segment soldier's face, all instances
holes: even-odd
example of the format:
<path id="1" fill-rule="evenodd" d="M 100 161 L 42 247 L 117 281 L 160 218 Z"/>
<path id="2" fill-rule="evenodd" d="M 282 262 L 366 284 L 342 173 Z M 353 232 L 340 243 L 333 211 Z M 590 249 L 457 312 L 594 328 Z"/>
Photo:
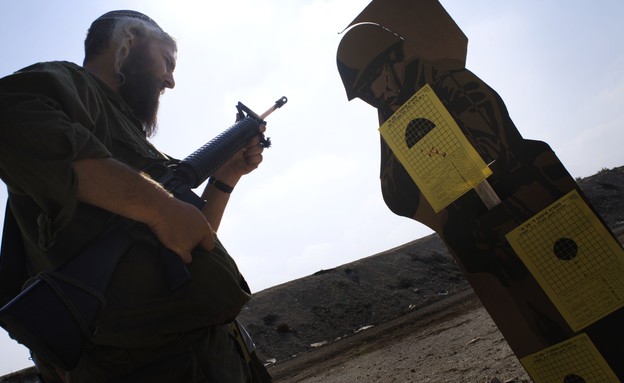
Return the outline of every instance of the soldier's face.
<path id="1" fill-rule="evenodd" d="M 174 87 L 173 71 L 175 67 L 175 51 L 165 44 L 156 40 L 148 40 L 137 44 L 130 52 L 120 70 L 124 77 L 119 89 L 121 96 L 132 109 L 136 117 L 144 123 L 148 130 L 153 130 L 157 123 L 157 115 L 159 104 L 159 98 L 165 89 Z"/>
<path id="2" fill-rule="evenodd" d="M 405 70 L 403 56 L 399 48 L 382 54 L 367 68 L 356 86 L 358 97 L 381 111 L 385 112 L 394 106 L 404 85 L 405 78 L 404 74 Z"/>
<path id="3" fill-rule="evenodd" d="M 398 97 L 403 85 L 404 75 L 404 68 L 402 60 L 398 60 L 398 55 L 394 52 L 390 52 L 388 59 L 378 68 L 378 76 L 371 84 L 371 91 L 376 99 L 379 100 L 381 105 L 390 105 L 394 103 Z"/>

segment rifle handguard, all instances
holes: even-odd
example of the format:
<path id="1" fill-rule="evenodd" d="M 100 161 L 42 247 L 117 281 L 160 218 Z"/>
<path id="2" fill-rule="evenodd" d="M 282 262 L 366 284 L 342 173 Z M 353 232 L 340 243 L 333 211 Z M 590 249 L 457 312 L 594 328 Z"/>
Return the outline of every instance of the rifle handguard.
<path id="1" fill-rule="evenodd" d="M 178 163 L 173 169 L 175 175 L 184 179 L 189 186 L 194 189 L 199 186 L 205 181 L 221 166 L 236 153 L 248 144 L 254 137 L 258 136 L 260 123 L 255 119 L 250 117 L 246 117 L 239 121 Z M 270 145 L 270 141 L 265 140 L 266 145 Z"/>

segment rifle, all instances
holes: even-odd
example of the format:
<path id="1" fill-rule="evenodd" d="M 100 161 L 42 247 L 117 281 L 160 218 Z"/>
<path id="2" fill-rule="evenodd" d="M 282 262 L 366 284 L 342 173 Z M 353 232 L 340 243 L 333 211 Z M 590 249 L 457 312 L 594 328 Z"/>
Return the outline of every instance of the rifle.
<path id="1" fill-rule="evenodd" d="M 72 370 L 78 362 L 86 340 L 93 336 L 93 324 L 100 308 L 105 302 L 104 295 L 118 262 L 132 244 L 133 239 L 122 224 L 113 227 L 83 249 L 76 256 L 56 269 L 40 273 L 30 285 L 0 309 L 0 326 L 4 327 L 13 339 L 26 346 L 36 355 L 65 370 Z M 236 123 L 181 161 L 171 166 L 159 164 L 150 167 L 144 171 L 176 197 L 201 209 L 205 202 L 192 191 L 210 177 L 214 172 L 258 134 L 258 129 L 268 115 L 287 102 L 287 97 L 282 97 L 260 117 L 240 102 L 236 106 L 240 117 Z M 167 284 L 172 291 L 189 282 L 192 278 L 186 267 L 177 254 L 162 245 Z M 1 257 L 24 257 L 26 255 L 3 252 Z M 270 140 L 261 135 L 261 143 L 265 148 L 270 146 Z"/>
<path id="2" fill-rule="evenodd" d="M 159 163 L 155 164 L 143 170 L 152 178 L 157 181 L 177 198 L 193 205 L 201 210 L 205 202 L 192 191 L 210 177 L 214 172 L 258 134 L 259 125 L 267 123 L 263 120 L 274 111 L 284 105 L 287 101 L 287 97 L 282 97 L 275 102 L 273 106 L 259 116 L 240 102 L 236 105 L 238 115 L 243 117 L 231 127 L 220 134 L 178 163 L 169 166 Z M 191 277 L 177 254 L 164 248 L 166 265 L 167 278 L 170 288 L 175 289 L 189 282 Z M 260 138 L 261 145 L 267 148 L 271 145 L 270 138 L 265 138 L 262 134 Z"/>

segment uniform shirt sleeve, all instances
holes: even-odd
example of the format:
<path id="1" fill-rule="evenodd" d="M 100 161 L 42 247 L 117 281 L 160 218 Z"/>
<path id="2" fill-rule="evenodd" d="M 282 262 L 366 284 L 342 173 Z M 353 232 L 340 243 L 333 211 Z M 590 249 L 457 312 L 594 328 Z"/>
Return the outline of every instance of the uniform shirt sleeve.
<path id="1" fill-rule="evenodd" d="M 0 79 L 0 175 L 11 193 L 30 196 L 41 210 L 38 218 L 39 232 L 45 234 L 39 245 L 45 248 L 53 244 L 55 235 L 71 218 L 77 203 L 77 181 L 72 166 L 73 161 L 84 158 L 100 158 L 109 157 L 110 153 L 93 134 L 99 112 L 97 108 L 97 92 L 90 91 L 87 81 L 59 67 L 54 70 L 41 70 L 33 69 Z"/>

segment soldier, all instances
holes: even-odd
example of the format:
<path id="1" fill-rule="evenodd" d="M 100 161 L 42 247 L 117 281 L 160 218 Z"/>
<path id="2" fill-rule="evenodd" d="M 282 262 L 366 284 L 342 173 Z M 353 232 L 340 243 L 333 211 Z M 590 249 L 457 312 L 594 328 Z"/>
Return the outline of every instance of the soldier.
<path id="1" fill-rule="evenodd" d="M 119 262 L 105 295 L 106 303 L 95 319 L 96 334 L 88 341 L 75 367 L 63 368 L 36 354 L 33 358 L 45 382 L 251 382 L 248 365 L 230 331 L 230 325 L 250 297 L 250 292 L 234 261 L 219 241 L 216 234 L 231 192 L 241 177 L 256 169 L 261 162 L 263 148 L 258 137 L 217 170 L 201 196 L 206 202 L 203 210 L 174 198 L 160 185 L 140 171 L 155 163 L 168 164 L 173 160 L 155 148 L 147 139 L 155 133 L 159 95 L 167 88 L 175 88 L 176 42 L 150 18 L 138 11 L 109 11 L 92 23 L 85 41 L 85 58 L 82 66 L 67 62 L 38 63 L 0 80 L 0 176 L 7 186 L 9 194 L 7 214 L 15 218 L 24 249 L 24 258 L 29 278 L 54 268 L 68 261 L 84 247 L 113 225 L 122 225 L 132 237 L 132 243 Z M 162 259 L 162 245 L 174 252 L 186 263 L 192 277 L 192 281 L 173 292 L 167 287 Z"/>
<path id="2" fill-rule="evenodd" d="M 435 212 L 416 184 L 385 141 L 381 139 L 381 187 L 385 204 L 396 214 L 420 221 L 436 231 L 445 242 L 477 293 L 488 292 L 479 297 L 488 304 L 490 298 L 502 302 L 487 308 L 511 344 L 525 346 L 527 338 L 536 343 L 547 344 L 544 328 L 557 337 L 564 337 L 551 322 L 561 319 L 551 307 L 542 303 L 543 295 L 534 286 L 534 282 L 518 258 L 509 254 L 504 235 L 509 230 L 540 210 L 536 205 L 560 195 L 562 191 L 575 185 L 546 143 L 524 139 L 514 125 L 500 96 L 491 88 L 464 66 L 464 52 L 455 53 L 443 52 L 445 59 L 432 59 L 422 52 L 415 52 L 414 45 L 409 45 L 408 41 L 376 25 L 359 25 L 342 41 L 344 52 L 359 38 L 374 36 L 381 42 L 379 52 L 370 52 L 362 62 L 363 69 L 354 70 L 360 63 L 352 60 L 351 67 L 339 58 L 339 69 L 350 98 L 358 97 L 378 109 L 380 123 L 384 122 L 419 89 L 429 84 L 472 145 L 494 172 L 488 180 L 505 202 L 492 211 L 488 210 L 475 191 L 470 191 L 439 212 Z M 515 332 L 505 330 L 519 327 L 515 318 L 527 315 L 537 340 L 524 335 L 514 338 Z M 405 136 L 416 141 L 428 134 L 427 124 L 415 124 L 412 128 L 421 130 Z M 528 304 L 519 291 L 530 290 L 535 301 Z M 513 197 L 514 193 L 523 197 L 541 193 L 542 199 L 532 197 L 525 201 Z M 492 293 L 500 291 L 507 295 L 501 298 Z M 510 316 L 509 312 L 518 312 L 517 316 Z M 472 277 L 486 274 L 488 278 Z"/>
<path id="3" fill-rule="evenodd" d="M 581 362 L 597 367 L 598 380 L 609 381 L 623 373 L 621 362 L 621 332 L 617 329 L 624 312 L 610 307 L 597 310 L 592 301 L 610 301 L 621 295 L 608 288 L 600 289 L 588 286 L 610 284 L 602 269 L 594 281 L 585 272 L 575 280 L 573 272 L 582 268 L 567 261 L 578 256 L 583 245 L 589 269 L 603 262 L 616 270 L 620 263 L 621 247 L 586 201 L 581 190 L 547 143 L 523 138 L 513 122 L 501 97 L 481 79 L 465 67 L 467 38 L 437 0 L 385 0 L 371 2 L 350 25 L 338 48 L 338 68 L 349 99 L 358 98 L 377 108 L 381 128 L 380 173 L 381 188 L 386 205 L 395 213 L 422 222 L 439 234 L 513 351 L 526 367 L 547 348 L 574 349 L 577 344 L 594 342 L 597 350 L 592 363 L 579 350 L 559 354 L 547 362 L 551 366 L 563 363 L 563 356 L 570 367 Z M 535 226 L 527 230 L 524 242 L 543 246 L 531 254 L 512 240 L 516 228 L 529 228 L 536 216 Z M 471 159 L 472 152 L 483 164 L 478 175 L 467 166 Z M 552 292 L 556 286 L 559 300 L 568 302 L 554 304 Z M 560 217 L 545 223 L 544 217 L 553 215 L 557 210 Z M 462 139 L 467 143 L 462 150 L 454 150 Z M 535 378 L 539 376 L 535 368 L 528 372 Z M 566 371 L 569 377 L 578 377 L 574 371 Z M 584 316 L 591 312 L 593 323 Z M 550 281 L 542 275 L 557 276 Z M 539 270 L 530 264 L 539 261 Z M 584 237 L 577 233 L 590 233 L 594 234 Z M 602 250 L 593 244 L 602 242 Z M 588 299 L 585 290 L 593 292 Z"/>

